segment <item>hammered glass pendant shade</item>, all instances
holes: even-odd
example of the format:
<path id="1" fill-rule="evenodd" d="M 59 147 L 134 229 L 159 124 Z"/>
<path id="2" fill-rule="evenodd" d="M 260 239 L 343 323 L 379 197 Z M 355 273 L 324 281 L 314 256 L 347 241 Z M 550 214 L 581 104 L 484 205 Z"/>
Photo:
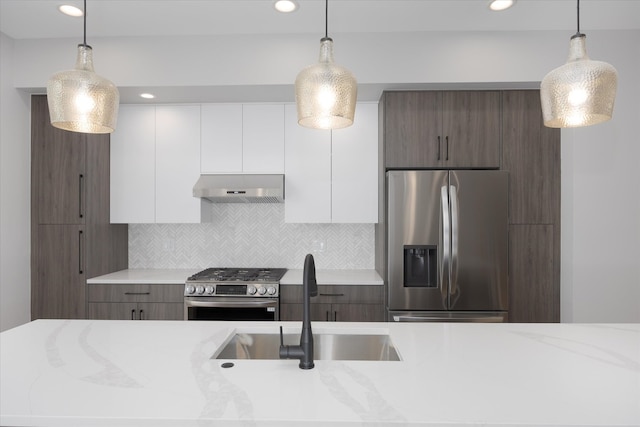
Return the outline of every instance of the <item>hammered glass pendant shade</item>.
<path id="1" fill-rule="evenodd" d="M 544 125 L 553 128 L 567 128 L 594 125 L 611 119 L 613 111 L 617 88 L 617 72 L 615 68 L 606 62 L 590 60 L 586 52 L 585 36 L 581 33 L 571 38 L 569 58 L 566 64 L 551 71 L 542 80 L 540 93 Z"/>
<path id="2" fill-rule="evenodd" d="M 353 124 L 357 97 L 357 81 L 349 70 L 334 63 L 333 58 L 333 41 L 329 38 L 322 38 L 321 42 L 319 62 L 304 69 L 298 74 L 295 83 L 295 95 L 297 108 L 298 122 L 301 126 L 318 129 L 337 129 L 347 127 Z"/>
<path id="3" fill-rule="evenodd" d="M 119 103 L 119 93 L 116 86 L 110 81 L 96 74 L 93 67 L 92 50 L 90 46 L 80 44 L 78 48 L 78 54 L 75 69 L 56 73 L 49 81 L 47 85 L 47 95 L 51 124 L 55 127 L 69 131 L 100 134 L 113 132 L 116 126 Z"/>

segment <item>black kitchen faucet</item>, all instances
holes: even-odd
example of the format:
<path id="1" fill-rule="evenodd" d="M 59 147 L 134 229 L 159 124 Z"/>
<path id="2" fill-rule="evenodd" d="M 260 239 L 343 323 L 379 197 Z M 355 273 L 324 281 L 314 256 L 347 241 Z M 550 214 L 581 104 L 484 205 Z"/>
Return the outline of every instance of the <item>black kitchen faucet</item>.
<path id="1" fill-rule="evenodd" d="M 283 338 L 282 325 L 280 328 L 280 346 L 279 353 L 280 359 L 300 359 L 299 367 L 302 369 L 312 369 L 314 366 L 314 348 L 313 337 L 310 318 L 310 298 L 316 296 L 318 292 L 315 270 L 314 258 L 311 254 L 307 254 L 305 258 L 303 276 L 303 321 L 299 346 L 284 345 Z"/>

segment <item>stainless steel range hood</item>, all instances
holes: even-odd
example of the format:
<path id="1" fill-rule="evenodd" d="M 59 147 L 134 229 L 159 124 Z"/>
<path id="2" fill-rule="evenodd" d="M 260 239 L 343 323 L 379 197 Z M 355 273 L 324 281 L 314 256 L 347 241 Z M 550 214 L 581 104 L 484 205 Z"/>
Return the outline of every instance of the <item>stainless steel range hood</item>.
<path id="1" fill-rule="evenodd" d="M 247 174 L 202 174 L 193 188 L 193 196 L 206 199 L 215 203 L 282 203 L 284 200 L 284 175 L 278 174 L 269 175 Z"/>

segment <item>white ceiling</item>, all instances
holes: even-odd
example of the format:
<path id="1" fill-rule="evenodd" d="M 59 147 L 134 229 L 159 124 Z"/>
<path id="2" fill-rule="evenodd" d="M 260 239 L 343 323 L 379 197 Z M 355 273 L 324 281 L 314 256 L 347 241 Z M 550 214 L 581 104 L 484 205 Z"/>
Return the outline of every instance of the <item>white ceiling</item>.
<path id="1" fill-rule="evenodd" d="M 305 33 L 316 33 L 321 37 L 324 32 L 324 0 L 299 0 L 299 10 L 289 14 L 277 13 L 273 7 L 273 0 L 89 0 L 87 6 L 87 35 L 89 44 L 92 37 L 183 35 Z M 502 12 L 492 12 L 487 8 L 488 0 L 332 0 L 329 4 L 329 34 L 355 32 L 468 31 L 557 30 L 565 30 L 571 33 L 576 31 L 576 0 L 519 0 L 513 8 Z M 0 0 L 0 31 L 15 39 L 82 37 L 82 18 L 71 18 L 58 12 L 57 5 L 72 4 L 82 8 L 82 0 Z M 590 30 L 609 29 L 640 29 L 640 0 L 582 0 L 581 5 L 581 30 L 587 34 Z"/>

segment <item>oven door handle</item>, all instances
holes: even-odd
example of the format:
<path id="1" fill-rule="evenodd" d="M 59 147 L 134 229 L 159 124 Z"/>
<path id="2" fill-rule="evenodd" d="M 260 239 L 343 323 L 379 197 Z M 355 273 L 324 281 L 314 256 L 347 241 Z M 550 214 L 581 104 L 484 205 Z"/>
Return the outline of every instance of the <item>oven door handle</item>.
<path id="1" fill-rule="evenodd" d="M 223 308 L 227 307 L 234 308 L 246 308 L 265 307 L 269 307 L 274 306 L 278 303 L 274 300 L 262 301 L 254 301 L 256 300 L 248 301 L 205 301 L 187 300 L 186 302 L 187 306 L 196 307 L 202 307 Z"/>

